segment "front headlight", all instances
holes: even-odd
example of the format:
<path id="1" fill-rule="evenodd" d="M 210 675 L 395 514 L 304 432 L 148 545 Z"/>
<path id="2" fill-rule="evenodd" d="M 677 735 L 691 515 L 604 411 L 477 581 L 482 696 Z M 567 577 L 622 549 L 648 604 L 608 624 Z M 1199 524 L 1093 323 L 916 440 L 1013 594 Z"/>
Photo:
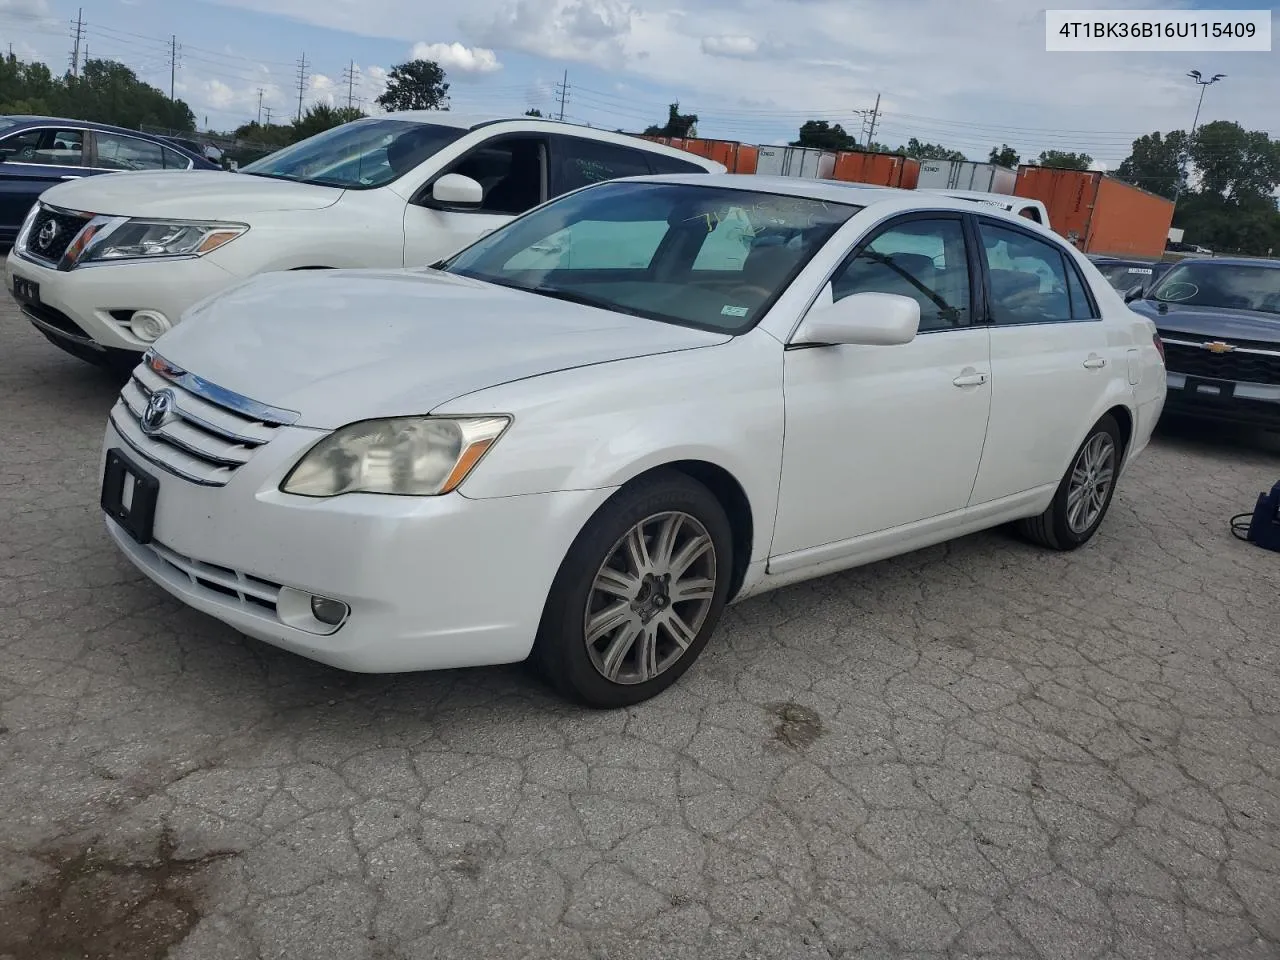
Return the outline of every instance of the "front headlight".
<path id="1" fill-rule="evenodd" d="M 127 219 L 108 229 L 96 231 L 83 245 L 83 252 L 75 259 L 79 263 L 162 257 L 183 257 L 202 256 L 215 250 L 245 233 L 249 228 L 247 224 L 191 221 L 154 221 L 139 219 Z"/>
<path id="2" fill-rule="evenodd" d="M 330 497 L 352 492 L 418 496 L 436 496 L 455 490 L 509 425 L 509 416 L 445 418 L 423 416 L 364 421 L 342 427 L 315 445 L 304 455 L 281 484 L 282 492 L 312 497 Z"/>

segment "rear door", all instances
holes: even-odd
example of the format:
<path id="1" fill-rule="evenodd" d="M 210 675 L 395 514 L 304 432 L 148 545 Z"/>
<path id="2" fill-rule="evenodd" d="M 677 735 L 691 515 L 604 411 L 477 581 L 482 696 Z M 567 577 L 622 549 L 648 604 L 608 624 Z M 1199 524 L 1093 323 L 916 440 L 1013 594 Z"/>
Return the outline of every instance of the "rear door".
<path id="1" fill-rule="evenodd" d="M 90 174 L 85 157 L 88 136 L 85 130 L 71 126 L 50 125 L 46 127 L 27 128 L 0 138 L 0 239 L 12 242 L 31 207 L 45 190 L 58 183 Z"/>
<path id="2" fill-rule="evenodd" d="M 1118 368 L 1126 366 L 1122 349 L 1110 346 L 1101 314 L 1070 254 L 1061 243 L 1008 222 L 978 216 L 990 336 L 992 396 L 990 424 L 971 504 L 976 505 L 1058 483 Z"/>

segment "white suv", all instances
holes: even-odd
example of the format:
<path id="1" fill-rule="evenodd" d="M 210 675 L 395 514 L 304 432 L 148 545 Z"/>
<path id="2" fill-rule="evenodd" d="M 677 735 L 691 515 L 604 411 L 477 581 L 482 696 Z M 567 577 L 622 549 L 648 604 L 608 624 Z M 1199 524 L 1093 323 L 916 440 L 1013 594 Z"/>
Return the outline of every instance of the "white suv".
<path id="1" fill-rule="evenodd" d="M 721 164 L 648 141 L 555 121 L 460 114 L 450 111 L 410 111 L 351 122 L 286 148 L 232 173 L 218 171 L 144 172 L 112 174 L 59 184 L 46 191 L 28 216 L 6 261 L 6 284 L 27 317 L 53 343 L 79 358 L 105 366 L 131 368 L 150 344 L 179 321 L 188 307 L 253 275 L 269 271 L 355 267 L 399 267 L 432 264 L 541 202 L 592 182 L 645 174 L 724 172 Z"/>

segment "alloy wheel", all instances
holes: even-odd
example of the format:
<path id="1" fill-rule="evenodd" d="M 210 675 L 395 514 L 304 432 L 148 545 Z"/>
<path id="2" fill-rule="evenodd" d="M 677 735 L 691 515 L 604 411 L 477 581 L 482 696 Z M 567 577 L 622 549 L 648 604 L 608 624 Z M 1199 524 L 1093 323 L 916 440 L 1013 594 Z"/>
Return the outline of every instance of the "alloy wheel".
<path id="1" fill-rule="evenodd" d="M 1067 493 L 1066 517 L 1069 528 L 1075 535 L 1082 535 L 1098 521 L 1106 506 L 1108 496 L 1115 478 L 1116 460 L 1116 446 L 1110 435 L 1104 432 L 1098 432 L 1093 435 L 1082 449 L 1073 467 Z"/>

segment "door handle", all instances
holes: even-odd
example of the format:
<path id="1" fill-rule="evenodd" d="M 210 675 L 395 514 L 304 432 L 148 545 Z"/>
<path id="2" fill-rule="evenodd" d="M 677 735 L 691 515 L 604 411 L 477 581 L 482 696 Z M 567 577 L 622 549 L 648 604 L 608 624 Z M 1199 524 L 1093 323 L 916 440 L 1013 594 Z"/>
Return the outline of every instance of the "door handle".
<path id="1" fill-rule="evenodd" d="M 1099 369 L 1105 367 L 1107 362 L 1105 358 L 1100 357 L 1096 355 L 1090 355 L 1090 357 L 1084 361 L 1083 366 L 1088 369 Z"/>
<path id="2" fill-rule="evenodd" d="M 959 387 L 972 386 L 985 384 L 988 378 L 986 373 L 974 373 L 958 376 L 953 380 L 953 384 Z"/>

